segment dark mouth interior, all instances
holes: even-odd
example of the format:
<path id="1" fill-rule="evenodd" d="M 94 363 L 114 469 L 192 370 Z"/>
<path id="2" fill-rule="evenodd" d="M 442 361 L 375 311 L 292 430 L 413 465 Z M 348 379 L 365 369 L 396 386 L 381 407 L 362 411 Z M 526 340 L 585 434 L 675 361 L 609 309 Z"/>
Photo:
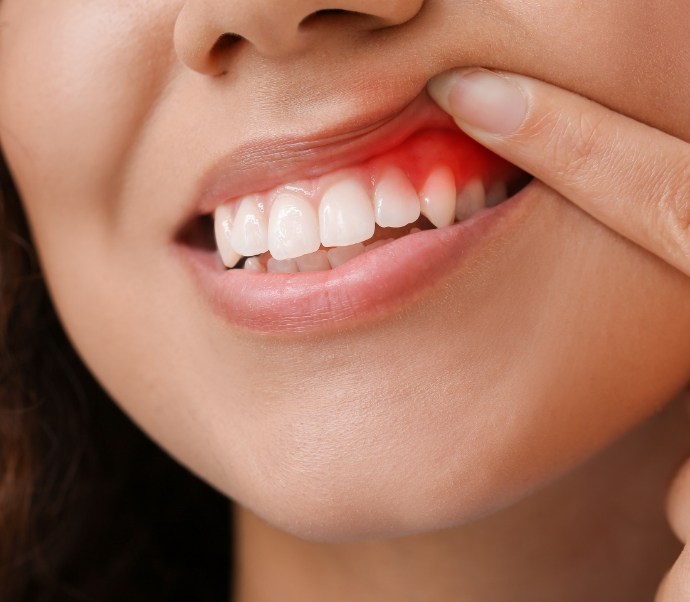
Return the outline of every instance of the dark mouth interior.
<path id="1" fill-rule="evenodd" d="M 178 244 L 185 246 L 198 253 L 211 254 L 217 253 L 214 231 L 214 222 L 212 214 L 204 214 L 189 221 L 181 230 L 176 238 Z M 422 230 L 429 230 L 435 228 L 423 215 L 417 221 L 404 228 L 382 228 L 377 225 L 374 236 L 365 242 L 369 243 L 384 239 L 391 238 L 397 239 L 408 234 L 411 228 L 418 228 Z M 509 198 L 514 196 L 528 185 L 533 179 L 532 175 L 522 172 L 519 176 L 511 180 L 508 185 L 508 194 Z M 243 258 L 235 268 L 242 268 L 247 258 Z"/>
<path id="2" fill-rule="evenodd" d="M 535 178 L 531 175 L 523 171 L 520 171 L 520 174 L 512 181 L 508 182 L 507 186 L 509 198 L 514 196 L 526 187 Z"/>
<path id="3" fill-rule="evenodd" d="M 216 253 L 216 246 L 214 232 L 214 222 L 212 214 L 204 214 L 194 219 L 187 223 L 176 238 L 176 242 L 194 249 L 200 251 Z"/>

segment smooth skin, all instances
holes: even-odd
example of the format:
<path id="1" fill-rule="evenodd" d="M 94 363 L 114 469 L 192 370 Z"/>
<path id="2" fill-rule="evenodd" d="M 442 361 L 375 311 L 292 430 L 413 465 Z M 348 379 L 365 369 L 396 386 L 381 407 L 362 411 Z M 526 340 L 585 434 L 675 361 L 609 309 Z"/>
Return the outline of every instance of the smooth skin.
<path id="1" fill-rule="evenodd" d="M 498 154 L 529 172 L 602 223 L 667 262 L 690 278 L 690 143 L 616 113 L 594 102 L 537 80 L 513 74 L 497 74 L 484 70 L 459 70 L 439 76 L 430 85 L 430 90 L 441 106 L 451 114 L 462 129 Z M 671 489 L 667 508 L 670 522 L 681 541 L 688 543 L 690 531 L 690 466 L 690 460 L 681 468 Z M 686 547 L 663 583 L 656 598 L 656 602 L 681 602 L 690 599 L 690 548 Z M 682 302 L 690 306 L 690 296 Z"/>
<path id="2" fill-rule="evenodd" d="M 391 115 L 418 96 L 433 77 L 455 67 L 480 66 L 517 73 L 575 92 L 609 109 L 686 141 L 690 139 L 690 68 L 686 1 L 613 0 L 608 2 L 491 0 L 400 0 L 388 3 L 362 0 L 1 0 L 0 13 L 0 142 L 22 196 L 48 286 L 66 331 L 86 363 L 120 407 L 169 453 L 235 502 L 237 518 L 235 600 L 391 600 L 564 601 L 649 600 L 680 550 L 662 516 L 670 476 L 690 451 L 689 429 L 682 402 L 670 403 L 690 380 L 690 280 L 677 268 L 597 220 L 546 183 L 537 183 L 520 208 L 518 227 L 502 233 L 436 289 L 399 312 L 368 325 L 354 323 L 320 336 L 267 337 L 237 329 L 213 313 L 175 243 L 200 177 L 220 156 L 236 156 L 238 173 L 259 161 L 270 166 L 294 160 L 296 152 L 323 144 L 324 132 L 359 123 L 363 114 Z M 544 181 L 551 168 L 552 154 L 543 154 Z M 609 173 L 595 189 L 611 191 Z M 301 144 L 275 145 L 286 137 Z"/>

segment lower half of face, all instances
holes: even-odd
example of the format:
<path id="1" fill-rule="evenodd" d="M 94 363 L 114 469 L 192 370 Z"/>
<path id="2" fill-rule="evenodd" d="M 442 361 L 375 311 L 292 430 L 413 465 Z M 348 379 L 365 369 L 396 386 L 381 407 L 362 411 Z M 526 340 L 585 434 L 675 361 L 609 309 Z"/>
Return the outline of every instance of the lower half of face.
<path id="1" fill-rule="evenodd" d="M 224 75 L 208 76 L 175 59 L 190 41 L 172 36 L 196 3 L 66 3 L 46 6 L 46 17 L 26 9 L 33 2 L 11 0 L 2 9 L 9 25 L 0 50 L 2 142 L 25 204 L 51 293 L 69 336 L 103 386 L 130 416 L 181 463 L 273 524 L 301 536 L 334 541 L 393 536 L 456 525 L 511 503 L 593 453 L 665 404 L 690 376 L 690 282 L 657 259 L 603 227 L 538 182 L 462 223 L 407 235 L 340 265 L 331 275 L 250 273 L 224 269 L 201 211 L 189 211 L 203 176 L 221 156 L 236 157 L 239 168 L 216 175 L 221 187 L 237 181 L 237 194 L 229 188 L 227 206 L 246 193 L 273 188 L 302 193 L 308 202 L 310 181 L 344 177 L 378 158 L 341 150 L 336 168 L 325 158 L 300 174 L 296 141 L 318 148 L 318 134 L 378 114 L 382 123 L 409 107 L 428 79 L 448 67 L 480 64 L 525 72 L 577 90 L 650 123 L 659 115 L 658 97 L 630 87 L 631 71 L 650 71 L 679 45 L 667 29 L 654 54 L 617 66 L 575 43 L 576 38 L 608 41 L 622 56 L 643 23 L 637 3 L 621 2 L 615 20 L 607 8 L 587 9 L 574 21 L 564 17 L 580 10 L 564 1 L 559 19 L 510 3 L 419 2 L 419 13 L 410 20 L 384 31 L 361 30 L 361 20 L 337 21 L 341 13 L 315 23 L 325 34 L 348 31 L 359 40 L 358 50 L 339 35 L 291 57 L 253 43 L 250 35 L 237 44 Z M 668 101 L 663 117 L 677 113 L 687 93 Z M 275 167 L 267 186 L 251 161 Z M 655 124 L 681 136 L 683 123 Z M 45 58 L 35 49 L 55 46 L 46 71 Z M 577 23 L 582 35 L 554 36 Z M 80 5 L 80 20 L 69 16 L 70 4 Z M 201 234 L 192 240 L 179 234 L 191 230 Z"/>

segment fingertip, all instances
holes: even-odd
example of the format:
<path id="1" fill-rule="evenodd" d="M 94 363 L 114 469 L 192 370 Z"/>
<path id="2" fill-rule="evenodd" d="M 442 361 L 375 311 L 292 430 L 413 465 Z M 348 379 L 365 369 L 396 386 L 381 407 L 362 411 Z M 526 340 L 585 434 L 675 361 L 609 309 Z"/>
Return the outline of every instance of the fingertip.
<path id="1" fill-rule="evenodd" d="M 430 93 L 440 106 L 455 118 L 456 122 L 465 130 L 473 130 L 478 133 L 501 137 L 507 137 L 519 130 L 527 117 L 529 107 L 528 96 L 514 76 L 477 68 L 450 71 L 439 76 L 430 82 Z"/>
<path id="2" fill-rule="evenodd" d="M 469 69 L 455 69 L 450 71 L 445 72 L 434 77 L 427 83 L 427 90 L 431 98 L 446 112 L 452 115 L 450 104 L 450 93 L 452 89 L 458 81 Z"/>

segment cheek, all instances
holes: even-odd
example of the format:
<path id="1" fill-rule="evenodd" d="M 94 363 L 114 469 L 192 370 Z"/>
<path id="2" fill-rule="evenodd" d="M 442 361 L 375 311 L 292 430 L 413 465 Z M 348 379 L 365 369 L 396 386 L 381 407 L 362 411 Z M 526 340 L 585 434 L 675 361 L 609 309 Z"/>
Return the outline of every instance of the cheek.
<path id="1" fill-rule="evenodd" d="M 117 210 L 114 201 L 131 150 L 136 144 L 147 112 L 163 84 L 164 65 L 170 61 L 170 55 L 160 51 L 165 41 L 159 32 L 173 30 L 160 28 L 161 20 L 173 18 L 171 8 L 161 11 L 162 1 L 152 0 L 150 11 L 136 10 L 136 3 L 124 0 L 116 2 L 69 0 L 65 2 L 27 2 L 10 0 L 3 8 L 3 34 L 0 38 L 0 122 L 1 142 L 27 206 L 31 223 L 38 225 L 64 219 L 72 212 L 93 217 L 94 228 L 104 221 L 103 217 Z M 49 248 L 52 241 L 41 238 L 38 244 Z M 52 228 L 45 227 L 48 238 Z"/>
<path id="2" fill-rule="evenodd" d="M 544 40 L 543 55 L 551 64 L 553 82 L 572 89 L 621 113 L 690 141 L 690 121 L 684 117 L 690 108 L 690 30 L 688 24 L 688 6 L 686 0 L 673 0 L 661 3 L 654 3 L 638 0 L 619 0 L 586 6 L 578 2 L 561 2 L 567 5 L 552 9 L 549 14 L 557 18 L 546 27 L 539 26 L 540 31 L 552 31 L 553 38 Z M 577 23 L 577 33 L 572 25 Z"/>

